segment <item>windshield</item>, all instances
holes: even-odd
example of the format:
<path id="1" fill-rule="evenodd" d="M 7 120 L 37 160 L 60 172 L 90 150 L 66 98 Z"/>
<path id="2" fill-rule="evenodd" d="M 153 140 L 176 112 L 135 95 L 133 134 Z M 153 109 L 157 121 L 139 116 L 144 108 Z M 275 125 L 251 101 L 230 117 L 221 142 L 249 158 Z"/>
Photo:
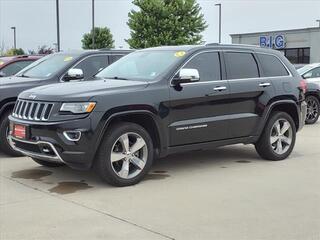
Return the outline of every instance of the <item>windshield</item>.
<path id="1" fill-rule="evenodd" d="M 301 75 L 305 73 L 315 67 L 311 65 L 307 65 L 303 67 L 298 69 L 297 72 Z"/>
<path id="2" fill-rule="evenodd" d="M 33 63 L 18 73 L 17 76 L 27 77 L 38 78 L 47 78 L 58 72 L 72 61 L 78 55 L 57 54 L 53 54 L 55 55 L 49 55 Z"/>
<path id="3" fill-rule="evenodd" d="M 113 79 L 130 80 L 135 80 L 139 81 L 143 80 L 147 81 L 151 81 L 155 80 L 158 76 L 162 74 L 171 66 L 179 60 L 184 54 L 176 54 L 176 51 L 159 51 L 140 51 L 132 53 L 124 57 L 106 68 L 96 75 L 96 77 Z"/>

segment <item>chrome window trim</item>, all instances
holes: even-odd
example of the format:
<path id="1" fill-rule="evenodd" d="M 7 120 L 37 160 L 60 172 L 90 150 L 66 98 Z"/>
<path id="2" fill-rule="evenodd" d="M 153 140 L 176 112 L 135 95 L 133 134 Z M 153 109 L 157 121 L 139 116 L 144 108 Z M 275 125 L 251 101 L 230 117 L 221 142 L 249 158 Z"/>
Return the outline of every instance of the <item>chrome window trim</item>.
<path id="1" fill-rule="evenodd" d="M 248 81 L 262 79 L 260 80 L 265 80 L 279 78 L 288 78 L 293 77 L 292 73 L 291 72 L 281 59 L 276 55 L 271 53 L 257 52 L 253 50 L 252 51 L 248 50 L 235 50 L 227 49 L 225 50 L 208 50 L 199 52 L 194 55 L 183 64 L 174 74 L 171 78 L 170 81 L 170 87 L 175 87 L 172 83 L 173 77 L 190 61 L 196 56 L 202 53 L 215 52 L 236 52 L 240 53 L 257 54 L 261 54 L 270 55 L 276 57 L 281 63 L 285 68 L 288 71 L 289 75 L 281 76 L 264 77 L 260 77 L 256 78 L 257 77 L 250 78 L 230 79 L 218 80 L 197 82 L 191 83 L 184 83 L 180 86 L 204 84 L 211 83 L 215 83 L 239 81 Z M 221 65 L 221 60 L 220 63 Z"/>
<path id="2" fill-rule="evenodd" d="M 66 75 L 69 70 L 73 68 L 77 65 L 84 61 L 85 60 L 90 57 L 101 56 L 106 56 L 108 57 L 110 55 L 118 55 L 125 56 L 125 54 L 114 54 L 116 53 L 108 54 L 100 54 L 96 53 L 98 54 L 93 54 L 85 57 L 77 62 L 69 68 L 68 69 L 67 71 L 60 76 L 59 81 L 60 82 L 66 82 L 64 81 L 63 81 L 63 77 Z M 108 61 L 108 65 L 109 63 L 109 59 L 107 59 Z"/>

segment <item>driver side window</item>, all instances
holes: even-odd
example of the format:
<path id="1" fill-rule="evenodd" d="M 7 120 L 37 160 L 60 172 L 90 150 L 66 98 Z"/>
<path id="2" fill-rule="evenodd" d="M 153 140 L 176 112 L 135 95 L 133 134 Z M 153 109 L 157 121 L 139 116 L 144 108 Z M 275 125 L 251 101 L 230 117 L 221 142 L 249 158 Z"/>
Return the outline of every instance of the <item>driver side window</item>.
<path id="1" fill-rule="evenodd" d="M 197 69 L 199 73 L 200 79 L 201 82 L 210 81 L 221 80 L 220 62 L 219 53 L 215 52 L 208 52 L 204 53 L 201 53 L 192 58 L 183 68 L 184 69 Z"/>
<path id="2" fill-rule="evenodd" d="M 91 77 L 97 73 L 101 70 L 108 66 L 108 56 L 106 55 L 101 55 L 99 56 L 92 56 L 87 58 L 83 60 L 75 66 L 72 68 L 76 69 L 80 69 L 83 71 L 84 77 L 85 80 Z"/>

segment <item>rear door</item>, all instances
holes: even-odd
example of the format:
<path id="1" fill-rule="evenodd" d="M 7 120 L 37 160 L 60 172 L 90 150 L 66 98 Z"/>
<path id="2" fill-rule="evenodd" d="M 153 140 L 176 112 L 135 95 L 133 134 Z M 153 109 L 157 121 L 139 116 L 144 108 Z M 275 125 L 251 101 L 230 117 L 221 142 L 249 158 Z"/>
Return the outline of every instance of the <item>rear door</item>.
<path id="1" fill-rule="evenodd" d="M 229 86 L 221 69 L 221 58 L 219 52 L 216 51 L 200 52 L 193 56 L 182 68 L 198 69 L 200 77 L 199 82 L 181 84 L 182 88 L 178 90 L 171 86 L 170 89 L 170 105 L 169 118 L 170 146 L 176 146 L 188 144 L 206 142 L 215 140 L 228 138 L 229 132 L 228 123 L 225 118 L 228 113 L 228 105 L 227 100 L 229 92 Z"/>
<path id="2" fill-rule="evenodd" d="M 246 137 L 249 136 L 256 135 L 256 130 L 265 107 L 274 94 L 274 89 L 271 80 L 268 78 L 262 78 L 258 60 L 254 53 L 249 51 L 224 51 L 224 56 L 226 68 L 227 76 L 230 86 L 230 133 L 232 138 Z"/>

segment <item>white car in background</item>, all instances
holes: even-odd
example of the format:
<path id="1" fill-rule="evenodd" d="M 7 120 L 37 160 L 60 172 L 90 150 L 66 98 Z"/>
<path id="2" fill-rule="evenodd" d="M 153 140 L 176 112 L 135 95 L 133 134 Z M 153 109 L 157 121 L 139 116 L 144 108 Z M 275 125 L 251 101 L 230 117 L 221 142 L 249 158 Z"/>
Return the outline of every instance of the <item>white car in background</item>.
<path id="1" fill-rule="evenodd" d="M 306 79 L 308 88 L 306 94 L 307 110 L 306 123 L 309 124 L 313 124 L 317 121 L 319 117 L 320 107 L 320 63 L 316 63 L 312 64 L 306 65 L 301 68 L 297 69 L 298 73 L 305 79 Z"/>

